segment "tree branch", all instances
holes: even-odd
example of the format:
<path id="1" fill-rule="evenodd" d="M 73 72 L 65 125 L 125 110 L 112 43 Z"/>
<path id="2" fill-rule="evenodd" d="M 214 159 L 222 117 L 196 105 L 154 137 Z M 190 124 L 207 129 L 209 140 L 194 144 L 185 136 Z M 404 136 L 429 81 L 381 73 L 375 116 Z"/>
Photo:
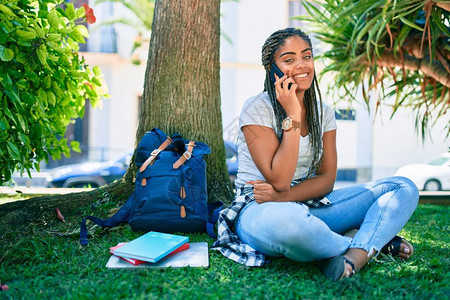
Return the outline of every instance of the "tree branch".
<path id="1" fill-rule="evenodd" d="M 450 11 L 450 3 L 435 3 L 435 5 L 447 11 Z"/>
<path id="2" fill-rule="evenodd" d="M 445 69 L 439 61 L 434 61 L 429 65 L 429 56 L 425 56 L 422 58 L 418 58 L 411 56 L 405 55 L 403 60 L 399 59 L 399 57 L 395 57 L 393 53 L 388 52 L 384 52 L 377 60 L 378 66 L 385 67 L 397 67 L 404 68 L 410 70 L 417 71 L 421 71 L 428 76 L 434 79 L 444 85 L 445 87 L 450 88 L 450 75 Z"/>

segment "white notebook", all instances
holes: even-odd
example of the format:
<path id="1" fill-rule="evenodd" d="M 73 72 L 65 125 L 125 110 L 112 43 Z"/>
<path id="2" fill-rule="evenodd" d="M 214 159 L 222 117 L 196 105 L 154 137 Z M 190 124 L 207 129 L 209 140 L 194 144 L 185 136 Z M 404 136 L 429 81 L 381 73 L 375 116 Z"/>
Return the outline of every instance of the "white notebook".
<path id="1" fill-rule="evenodd" d="M 172 267 L 176 268 L 181 267 L 200 267 L 209 268 L 209 263 L 208 242 L 198 242 L 196 243 L 189 243 L 189 249 L 179 252 L 164 258 L 155 263 L 145 263 L 135 266 L 116 256 L 112 255 L 107 262 L 106 267 L 111 269 L 130 268 L 157 268 Z"/>

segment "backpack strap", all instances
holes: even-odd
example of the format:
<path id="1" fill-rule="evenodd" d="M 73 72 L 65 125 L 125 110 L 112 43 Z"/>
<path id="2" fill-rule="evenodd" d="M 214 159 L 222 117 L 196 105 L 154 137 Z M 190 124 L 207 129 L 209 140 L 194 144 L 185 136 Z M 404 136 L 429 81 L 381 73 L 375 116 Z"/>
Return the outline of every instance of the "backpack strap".
<path id="1" fill-rule="evenodd" d="M 193 150 L 195 146 L 195 142 L 194 141 L 190 141 L 187 145 L 187 149 L 186 150 L 183 154 L 173 165 L 173 169 L 178 169 L 182 164 L 183 166 L 184 162 L 191 158 Z M 186 193 L 184 185 L 184 177 L 182 177 L 181 183 L 180 194 L 180 198 L 182 199 L 186 198 Z M 184 218 L 186 217 L 186 213 L 185 206 L 181 204 L 180 211 L 180 215 L 183 219 Z"/>
<path id="2" fill-rule="evenodd" d="M 214 230 L 214 225 L 217 223 L 219 216 L 220 211 L 223 209 L 223 204 L 220 200 L 211 204 L 208 204 L 208 213 L 209 217 L 206 226 L 207 232 L 210 237 L 214 239 L 218 238 Z"/>
<path id="3" fill-rule="evenodd" d="M 80 223 L 80 244 L 84 246 L 84 245 L 88 245 L 86 220 L 90 220 L 96 224 L 104 228 L 107 227 L 113 227 L 119 225 L 120 223 L 128 221 L 134 195 L 134 193 L 132 193 L 124 205 L 111 217 L 107 219 L 101 219 L 97 217 L 92 216 L 88 216 L 83 219 Z"/>
<path id="4" fill-rule="evenodd" d="M 186 161 L 190 159 L 192 155 L 193 149 L 195 146 L 195 142 L 193 141 L 189 141 L 189 142 L 187 145 L 187 149 L 179 159 L 173 164 L 173 168 L 176 169 L 180 167 Z"/>
<path id="5" fill-rule="evenodd" d="M 165 149 L 172 143 L 172 140 L 168 135 L 167 138 L 158 148 L 153 150 L 151 154 L 148 158 L 142 165 L 139 170 L 141 173 L 144 172 L 148 165 L 154 164 L 153 163 L 158 154 Z M 146 184 L 146 178 L 143 178 L 142 181 L 142 186 L 145 186 Z"/>

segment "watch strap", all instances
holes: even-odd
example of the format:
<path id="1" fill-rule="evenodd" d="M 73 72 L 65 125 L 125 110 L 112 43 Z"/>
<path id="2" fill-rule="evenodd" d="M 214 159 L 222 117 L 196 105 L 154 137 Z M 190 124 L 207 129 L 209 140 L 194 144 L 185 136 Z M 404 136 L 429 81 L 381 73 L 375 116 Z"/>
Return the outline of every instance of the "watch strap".
<path id="1" fill-rule="evenodd" d="M 283 128 L 286 126 L 282 126 L 283 130 L 288 131 L 294 128 L 294 130 L 298 128 L 299 130 L 301 126 L 301 122 L 300 121 L 296 121 L 292 118 L 290 117 L 286 117 L 283 121 L 283 123 L 287 121 L 289 121 L 290 125 L 289 123 L 290 126 L 286 128 Z"/>

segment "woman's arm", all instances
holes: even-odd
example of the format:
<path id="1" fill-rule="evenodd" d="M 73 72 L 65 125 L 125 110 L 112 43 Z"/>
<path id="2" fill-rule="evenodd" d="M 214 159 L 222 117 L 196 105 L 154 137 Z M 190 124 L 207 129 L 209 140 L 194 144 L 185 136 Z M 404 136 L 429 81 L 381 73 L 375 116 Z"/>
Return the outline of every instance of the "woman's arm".
<path id="1" fill-rule="evenodd" d="M 296 201 L 304 201 L 326 195 L 333 190 L 334 184 L 336 178 L 337 162 L 336 139 L 336 130 L 332 130 L 324 133 L 323 138 L 323 161 L 321 166 L 315 177 L 306 180 L 283 192 L 279 191 L 268 182 L 260 181 L 254 181 L 254 190 L 255 200 L 259 203 L 273 201 L 281 201 L 285 202 Z"/>
<path id="2" fill-rule="evenodd" d="M 300 138 L 300 128 L 294 128 L 284 132 L 281 143 L 279 141 L 273 129 L 264 126 L 254 125 L 245 125 L 242 129 L 249 151 L 255 164 L 267 182 L 271 184 L 277 191 L 285 191 L 289 190 L 291 181 L 293 177 L 297 163 L 298 157 Z M 275 75 L 277 79 L 275 86 L 277 99 L 285 110 L 288 116 L 297 121 L 301 120 L 302 109 L 296 95 L 297 86 L 293 80 L 286 75 L 280 78 Z M 289 83 L 293 83 L 290 89 Z"/>
<path id="3" fill-rule="evenodd" d="M 286 191 L 289 189 L 296 167 L 298 156 L 300 137 L 300 130 L 291 130 L 283 134 L 283 138 L 280 145 L 277 137 L 271 128 L 254 125 L 247 125 L 242 128 L 250 153 L 255 164 L 267 182 L 271 184 L 277 191 Z"/>

